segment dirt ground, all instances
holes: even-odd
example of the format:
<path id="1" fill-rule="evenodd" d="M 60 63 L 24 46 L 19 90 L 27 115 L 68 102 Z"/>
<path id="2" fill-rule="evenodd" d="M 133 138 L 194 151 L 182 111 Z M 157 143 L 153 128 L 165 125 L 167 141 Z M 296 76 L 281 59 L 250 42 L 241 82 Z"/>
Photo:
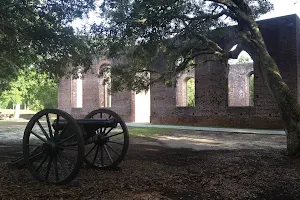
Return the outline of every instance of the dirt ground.
<path id="1" fill-rule="evenodd" d="M 131 139 L 131 144 L 125 161 L 117 171 L 107 171 L 92 169 L 84 167 L 73 182 L 64 186 L 55 186 L 37 182 L 32 178 L 27 170 L 9 169 L 6 163 L 15 156 L 21 154 L 20 146 L 15 143 L 0 142 L 0 199 L 90 199 L 129 200 L 188 199 L 300 199 L 300 157 L 287 157 L 285 146 L 285 136 L 217 133 L 193 131 L 175 131 L 170 134 L 154 138 L 137 137 Z"/>
<path id="2" fill-rule="evenodd" d="M 238 149 L 259 149 L 270 148 L 281 149 L 286 148 L 286 139 L 285 135 L 272 135 L 252 134 L 232 133 L 205 131 L 176 130 L 175 130 L 170 133 L 151 137 L 144 137 L 136 138 L 131 143 L 146 144 L 153 145 L 157 145 L 165 147 L 178 148 L 184 148 L 198 150 L 221 150 Z"/>

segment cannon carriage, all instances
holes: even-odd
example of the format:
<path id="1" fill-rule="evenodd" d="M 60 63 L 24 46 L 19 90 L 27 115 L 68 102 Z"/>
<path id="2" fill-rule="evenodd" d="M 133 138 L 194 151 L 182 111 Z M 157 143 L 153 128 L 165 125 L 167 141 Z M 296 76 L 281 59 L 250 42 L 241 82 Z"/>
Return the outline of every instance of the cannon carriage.
<path id="1" fill-rule="evenodd" d="M 66 184 L 73 180 L 79 172 L 84 162 L 91 167 L 102 169 L 109 169 L 116 168 L 123 160 L 129 147 L 129 136 L 127 127 L 125 123 L 117 113 L 107 109 L 101 109 L 95 110 L 90 113 L 83 119 L 75 119 L 70 115 L 62 110 L 54 109 L 45 109 L 35 114 L 28 123 L 25 129 L 23 139 L 23 158 L 18 160 L 16 163 L 22 163 L 26 165 L 33 177 L 40 181 L 56 184 Z"/>

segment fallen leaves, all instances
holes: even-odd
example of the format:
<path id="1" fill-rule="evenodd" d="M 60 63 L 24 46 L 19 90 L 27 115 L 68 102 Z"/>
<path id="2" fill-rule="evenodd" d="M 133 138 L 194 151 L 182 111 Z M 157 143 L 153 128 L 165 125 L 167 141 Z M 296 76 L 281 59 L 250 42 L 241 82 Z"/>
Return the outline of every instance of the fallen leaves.
<path id="1" fill-rule="evenodd" d="M 56 199 L 60 200 L 67 199 L 96 199 L 119 200 L 155 200 L 186 199 L 248 199 L 263 198 L 261 199 L 278 198 L 285 199 L 290 198 L 299 199 L 300 195 L 300 158 L 291 158 L 284 155 L 282 149 L 237 150 L 194 151 L 189 149 L 173 149 L 156 146 L 142 145 L 131 145 L 125 161 L 119 171 L 105 171 L 84 167 L 74 181 L 67 185 L 57 186 L 38 182 L 32 178 L 27 169 L 9 169 L 3 159 L 0 165 L 0 199 Z"/>

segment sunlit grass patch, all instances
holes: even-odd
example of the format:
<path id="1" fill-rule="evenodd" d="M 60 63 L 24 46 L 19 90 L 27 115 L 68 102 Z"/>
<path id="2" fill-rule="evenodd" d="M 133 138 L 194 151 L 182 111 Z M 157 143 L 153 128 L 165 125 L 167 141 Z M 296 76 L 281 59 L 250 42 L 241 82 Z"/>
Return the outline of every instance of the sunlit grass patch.
<path id="1" fill-rule="evenodd" d="M 4 109 L 0 108 L 0 112 L 3 114 L 14 114 L 14 110 L 12 109 Z M 20 109 L 20 114 L 35 114 L 37 111 L 30 110 L 26 110 Z"/>
<path id="2" fill-rule="evenodd" d="M 166 128 L 162 128 L 146 127 L 128 127 L 129 133 L 129 135 L 134 137 L 137 136 L 145 136 L 147 137 L 152 136 L 156 136 L 158 135 L 171 133 L 173 129 Z"/>
<path id="3" fill-rule="evenodd" d="M 16 125 L 20 126 L 21 125 L 25 125 L 23 126 L 27 125 L 28 121 L 29 120 L 0 120 L 0 126 L 12 126 Z"/>

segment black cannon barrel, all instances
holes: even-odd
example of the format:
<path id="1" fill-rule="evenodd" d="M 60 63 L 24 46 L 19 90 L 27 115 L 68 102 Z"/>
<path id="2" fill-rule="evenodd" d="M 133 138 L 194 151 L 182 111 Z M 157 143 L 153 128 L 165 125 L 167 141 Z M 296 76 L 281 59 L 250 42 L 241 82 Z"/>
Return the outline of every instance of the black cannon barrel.
<path id="1" fill-rule="evenodd" d="M 99 128 L 106 128 L 110 127 L 115 128 L 117 125 L 117 120 L 115 118 L 103 119 L 100 118 L 96 119 L 76 119 L 76 120 L 79 125 L 83 125 L 85 127 L 83 128 L 91 126 Z"/>
<path id="2" fill-rule="evenodd" d="M 115 118 L 103 119 L 99 118 L 95 119 L 88 119 L 82 118 L 84 119 L 76 119 L 77 123 L 80 125 L 82 125 L 85 130 L 89 130 L 93 129 L 93 130 L 101 128 L 110 128 L 108 127 L 114 128 L 116 127 L 118 122 L 117 121 Z M 54 129 L 61 130 L 64 128 L 67 122 L 64 120 L 59 120 L 58 124 L 56 120 L 55 119 L 52 125 Z"/>

